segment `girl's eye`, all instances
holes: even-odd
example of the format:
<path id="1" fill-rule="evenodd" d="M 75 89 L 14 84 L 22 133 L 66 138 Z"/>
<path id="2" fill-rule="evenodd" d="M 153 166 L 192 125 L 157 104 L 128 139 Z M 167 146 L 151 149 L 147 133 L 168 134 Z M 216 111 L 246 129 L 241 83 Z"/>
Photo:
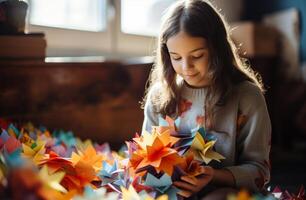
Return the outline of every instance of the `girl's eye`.
<path id="1" fill-rule="evenodd" d="M 181 59 L 181 57 L 172 57 L 173 60 L 177 61 Z"/>
<path id="2" fill-rule="evenodd" d="M 198 59 L 202 57 L 203 57 L 204 54 L 202 54 L 198 55 L 192 56 L 193 59 Z"/>

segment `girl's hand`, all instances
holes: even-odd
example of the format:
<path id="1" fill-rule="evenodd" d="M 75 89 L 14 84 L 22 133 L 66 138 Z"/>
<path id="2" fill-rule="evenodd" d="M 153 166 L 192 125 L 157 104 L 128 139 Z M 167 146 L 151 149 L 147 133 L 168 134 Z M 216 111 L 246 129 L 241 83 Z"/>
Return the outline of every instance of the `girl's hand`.
<path id="1" fill-rule="evenodd" d="M 195 177 L 187 176 L 182 176 L 181 179 L 183 181 L 178 181 L 174 182 L 174 184 L 177 188 L 181 190 L 178 194 L 179 194 L 182 196 L 187 198 L 198 192 L 209 183 L 212 179 L 214 174 L 214 170 L 212 167 L 208 166 L 201 166 L 201 168 L 202 174 Z"/>

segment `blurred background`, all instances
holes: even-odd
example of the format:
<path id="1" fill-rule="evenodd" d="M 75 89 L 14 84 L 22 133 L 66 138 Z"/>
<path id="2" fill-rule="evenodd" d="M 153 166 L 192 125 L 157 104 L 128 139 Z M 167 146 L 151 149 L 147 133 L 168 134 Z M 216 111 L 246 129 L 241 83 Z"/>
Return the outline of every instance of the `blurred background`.
<path id="1" fill-rule="evenodd" d="M 175 0 L 32 0 L 25 1 L 12 0 L 0 0 L 0 118 L 11 120 L 17 122 L 32 122 L 37 125 L 43 125 L 52 130 L 62 129 L 68 131 L 73 131 L 75 135 L 85 139 L 89 138 L 100 143 L 108 142 L 113 149 L 117 149 L 137 132 L 141 131 L 143 112 L 139 103 L 142 99 L 146 82 L 152 65 L 157 36 L 162 14 Z M 267 91 L 265 95 L 272 123 L 272 185 L 279 185 L 293 190 L 306 181 L 306 82 L 306 0 L 211 0 L 229 22 L 232 38 L 239 49 L 240 55 L 248 60 L 252 67 L 261 74 Z"/>

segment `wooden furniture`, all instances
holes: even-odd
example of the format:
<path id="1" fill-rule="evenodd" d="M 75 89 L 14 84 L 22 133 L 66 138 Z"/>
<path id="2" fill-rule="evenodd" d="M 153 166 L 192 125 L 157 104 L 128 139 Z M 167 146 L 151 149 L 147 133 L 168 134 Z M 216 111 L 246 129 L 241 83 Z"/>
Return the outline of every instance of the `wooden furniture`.
<path id="1" fill-rule="evenodd" d="M 140 132 L 143 119 L 143 111 L 140 107 L 139 103 L 142 99 L 146 82 L 152 61 L 145 58 L 137 58 L 133 60 L 111 61 L 104 61 L 105 59 L 101 57 L 84 57 L 82 58 L 46 58 L 47 62 L 31 60 L 25 61 L 0 61 L 0 117 L 14 121 L 25 122 L 30 121 L 37 125 L 43 125 L 52 130 L 56 129 L 71 130 L 78 136 L 84 139 L 89 138 L 100 143 L 105 142 L 109 142 L 115 149 L 120 147 L 125 140 L 132 138 L 136 132 Z"/>

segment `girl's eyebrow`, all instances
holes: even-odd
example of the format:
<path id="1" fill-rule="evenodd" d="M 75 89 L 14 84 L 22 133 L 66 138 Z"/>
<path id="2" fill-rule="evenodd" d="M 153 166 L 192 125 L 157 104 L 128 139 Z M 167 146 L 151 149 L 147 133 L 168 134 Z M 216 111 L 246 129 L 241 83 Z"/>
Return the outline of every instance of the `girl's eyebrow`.
<path id="1" fill-rule="evenodd" d="M 205 47 L 201 47 L 190 51 L 189 53 L 190 53 L 200 50 L 204 50 L 208 48 Z"/>
<path id="2" fill-rule="evenodd" d="M 190 53 L 200 50 L 204 50 L 208 48 L 204 47 L 199 47 L 201 48 L 197 48 L 190 51 L 188 52 Z M 169 51 L 170 54 L 179 54 L 175 52 L 171 52 Z"/>

